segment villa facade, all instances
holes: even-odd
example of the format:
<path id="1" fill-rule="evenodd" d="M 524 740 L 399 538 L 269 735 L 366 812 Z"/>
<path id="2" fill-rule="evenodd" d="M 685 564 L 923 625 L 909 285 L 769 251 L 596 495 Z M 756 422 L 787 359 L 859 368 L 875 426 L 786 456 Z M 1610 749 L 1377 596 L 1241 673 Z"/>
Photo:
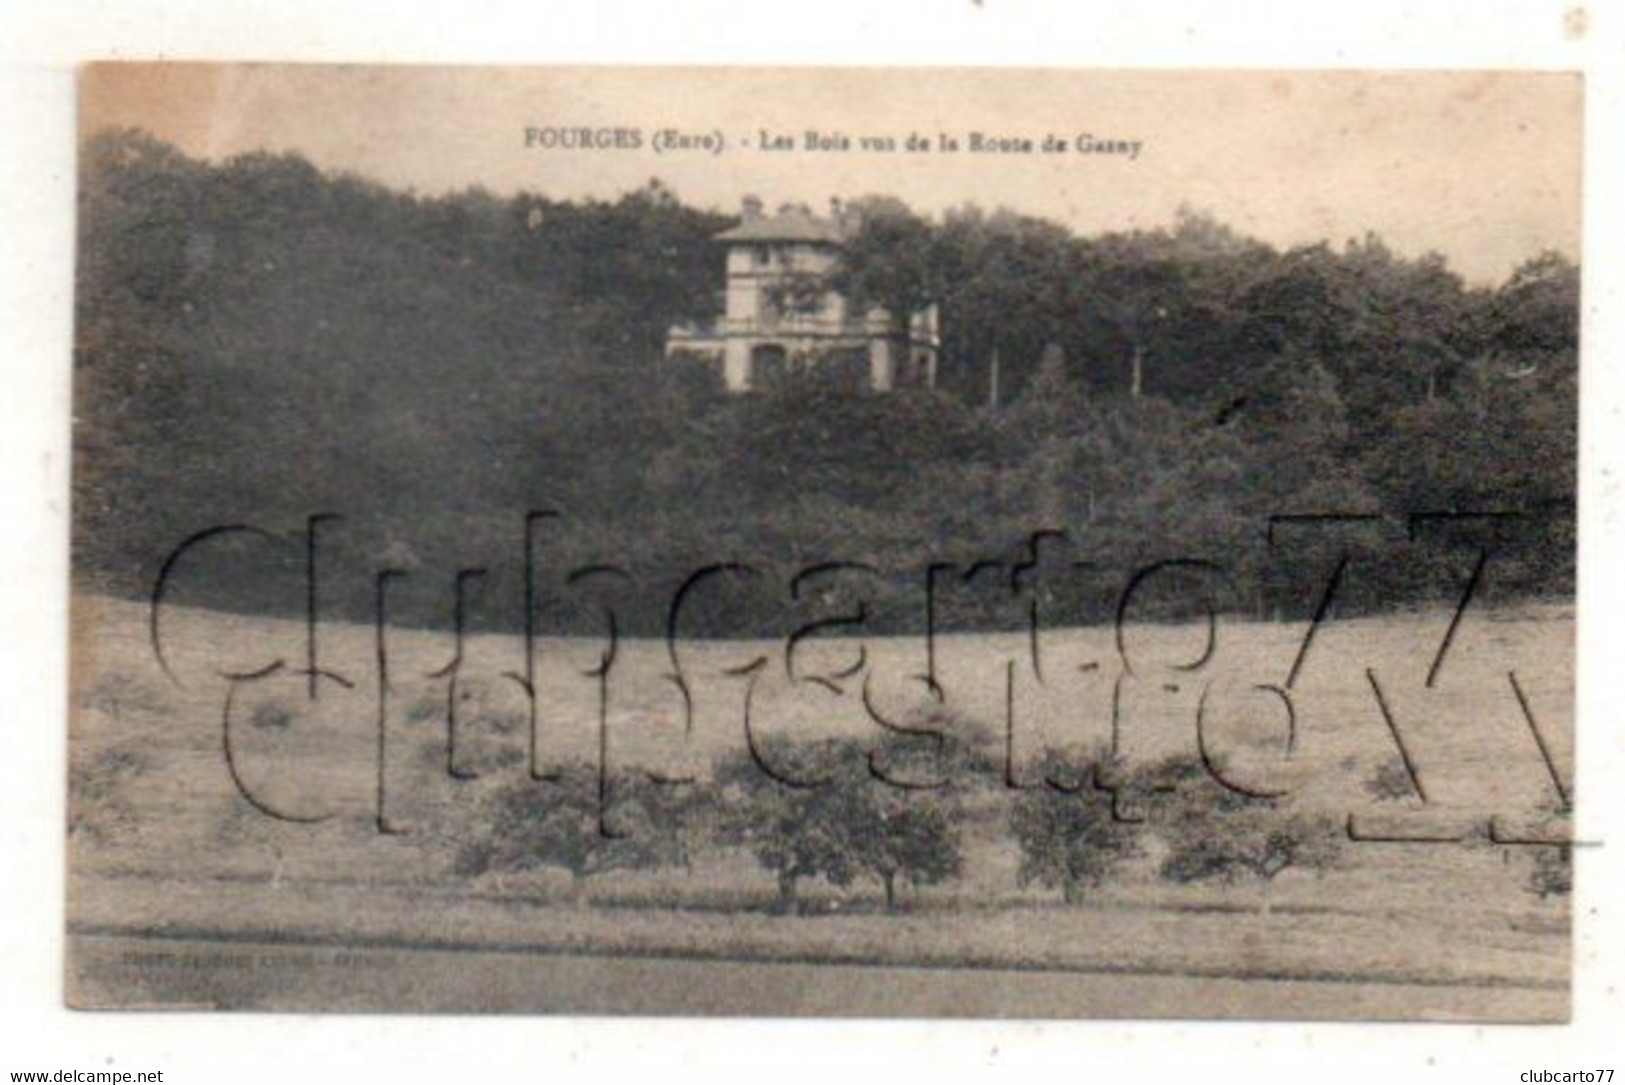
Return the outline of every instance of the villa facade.
<path id="1" fill-rule="evenodd" d="M 859 225 L 856 216 L 833 202 L 828 216 L 815 215 L 804 205 L 786 205 L 773 214 L 765 213 L 759 200 L 745 199 L 740 223 L 715 237 L 725 249 L 726 283 L 722 317 L 711 325 L 679 324 L 668 331 L 666 356 L 687 356 L 717 367 L 728 391 L 743 392 L 767 388 L 787 374 L 815 367 L 839 367 L 856 384 L 872 391 L 935 385 L 940 344 L 937 309 L 934 305 L 910 315 L 906 329 L 896 328 L 889 312 L 879 308 L 861 309 L 826 284 L 838 261 L 842 246 Z"/>

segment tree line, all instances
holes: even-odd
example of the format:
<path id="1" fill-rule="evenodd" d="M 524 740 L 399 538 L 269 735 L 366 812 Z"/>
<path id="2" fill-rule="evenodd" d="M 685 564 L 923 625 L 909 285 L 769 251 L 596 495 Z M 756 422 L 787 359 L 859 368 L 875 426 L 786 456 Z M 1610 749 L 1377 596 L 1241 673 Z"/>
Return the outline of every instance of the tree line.
<path id="1" fill-rule="evenodd" d="M 841 289 L 901 312 L 930 299 L 944 315 L 939 390 L 866 396 L 812 373 L 763 395 L 725 396 L 713 375 L 662 359 L 667 326 L 715 314 L 723 261 L 712 239 L 731 220 L 684 204 L 657 182 L 613 200 L 558 201 L 535 193 L 412 195 L 271 153 L 203 163 L 137 131 L 98 135 L 82 149 L 76 353 L 75 570 L 85 584 L 140 596 L 177 542 L 211 525 L 252 522 L 293 537 L 312 513 L 339 514 L 326 604 L 334 616 L 368 617 L 375 567 L 415 570 L 397 608 L 400 621 L 444 625 L 455 569 L 485 567 L 490 588 L 470 620 L 487 628 L 520 628 L 521 570 L 510 539 L 527 510 L 561 509 L 552 559 L 563 568 L 609 563 L 665 588 L 705 564 L 734 560 L 788 570 L 827 560 L 863 563 L 883 573 L 876 609 L 907 629 L 920 552 L 967 566 L 1022 545 L 1036 530 L 1063 530 L 1089 562 L 1122 572 L 1176 556 L 1218 561 L 1237 588 L 1229 605 L 1265 615 L 1309 610 L 1326 565 L 1353 554 L 1339 604 L 1359 610 L 1411 605 L 1451 595 L 1481 547 L 1495 551 L 1486 589 L 1512 600 L 1573 594 L 1576 461 L 1578 269 L 1560 254 L 1537 254 L 1496 287 L 1467 285 L 1439 256 L 1400 257 L 1375 236 L 1279 251 L 1193 212 L 1165 228 L 1080 237 L 1060 225 L 1009 211 L 962 207 L 933 220 L 883 196 L 854 201 L 864 221 L 835 276 Z M 296 610 L 300 592 L 224 569 L 188 582 L 186 602 L 261 613 Z M 1333 511 L 1369 514 L 1390 524 L 1319 537 L 1286 554 L 1262 542 L 1269 516 Z M 1449 531 L 1409 551 L 1390 529 L 1414 513 L 1467 510 L 1517 514 Z M 764 631 L 776 619 L 745 601 L 693 630 L 702 636 Z M 621 618 L 625 632 L 658 633 L 664 612 L 633 604 Z M 1001 624 L 993 607 L 964 617 L 970 629 Z M 1090 620 L 1082 598 L 1060 611 Z"/>

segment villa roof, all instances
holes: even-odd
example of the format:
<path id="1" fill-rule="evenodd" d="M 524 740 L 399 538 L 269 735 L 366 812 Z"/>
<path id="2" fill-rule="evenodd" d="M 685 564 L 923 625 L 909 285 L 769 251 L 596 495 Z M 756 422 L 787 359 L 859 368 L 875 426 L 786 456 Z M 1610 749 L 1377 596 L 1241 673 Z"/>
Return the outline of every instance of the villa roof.
<path id="1" fill-rule="evenodd" d="M 804 209 L 794 208 L 783 210 L 777 214 L 747 217 L 737 225 L 717 235 L 716 240 L 723 242 L 803 242 L 839 245 L 846 239 L 840 224 L 832 219 L 817 216 Z"/>

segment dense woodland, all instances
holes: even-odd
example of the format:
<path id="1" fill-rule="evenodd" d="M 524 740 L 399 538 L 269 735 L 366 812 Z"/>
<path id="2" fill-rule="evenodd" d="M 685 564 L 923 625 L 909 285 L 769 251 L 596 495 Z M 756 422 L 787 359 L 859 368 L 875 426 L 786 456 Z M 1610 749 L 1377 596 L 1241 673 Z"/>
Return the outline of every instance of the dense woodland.
<path id="1" fill-rule="evenodd" d="M 925 563 L 1021 562 L 1035 530 L 1065 531 L 1043 591 L 1053 621 L 1105 621 L 1132 571 L 1163 559 L 1199 559 L 1223 568 L 1205 591 L 1219 607 L 1258 614 L 1300 614 L 1315 606 L 1330 567 L 1349 553 L 1337 606 L 1354 610 L 1418 605 L 1457 594 L 1481 547 L 1492 548 L 1481 587 L 1502 600 L 1572 594 L 1576 465 L 1578 268 L 1558 254 L 1537 254 L 1496 287 L 1467 286 L 1438 256 L 1400 257 L 1375 236 L 1280 251 L 1191 212 L 1166 229 L 1081 237 L 1050 221 L 970 206 L 928 219 L 885 197 L 857 200 L 866 222 L 839 273 L 844 289 L 899 310 L 928 299 L 941 305 L 944 345 L 939 389 L 865 396 L 810 377 L 764 393 L 727 397 L 706 373 L 661 359 L 668 324 L 714 314 L 724 269 L 712 236 L 731 220 L 681 203 L 656 182 L 611 201 L 559 202 L 538 194 L 412 196 L 354 177 L 323 174 L 298 156 L 254 154 L 210 165 L 134 131 L 99 136 L 83 146 L 77 322 L 75 569 L 84 586 L 141 597 L 178 542 L 213 525 L 252 523 L 286 540 L 276 548 L 242 534 L 189 558 L 177 600 L 294 614 L 304 605 L 305 517 L 322 513 L 323 604 L 336 616 L 368 617 L 377 568 L 405 569 L 395 620 L 447 623 L 456 569 L 487 569 L 469 620 L 509 630 L 521 625 L 525 513 L 555 509 L 535 539 L 545 622 L 567 627 L 590 607 L 552 606 L 572 568 L 613 564 L 638 585 L 616 603 L 621 631 L 660 633 L 674 588 L 695 568 L 736 561 L 761 571 L 687 621 L 687 633 L 775 632 L 806 621 L 787 614 L 789 578 L 820 562 L 862 562 L 876 570 L 844 588 L 866 597 L 872 628 L 915 628 Z M 1003 581 L 963 592 L 945 620 L 976 628 L 1015 624 L 1028 610 Z M 1380 513 L 1376 521 L 1265 532 L 1271 514 Z M 1516 515 L 1406 527 L 1411 513 L 1476 510 Z"/>

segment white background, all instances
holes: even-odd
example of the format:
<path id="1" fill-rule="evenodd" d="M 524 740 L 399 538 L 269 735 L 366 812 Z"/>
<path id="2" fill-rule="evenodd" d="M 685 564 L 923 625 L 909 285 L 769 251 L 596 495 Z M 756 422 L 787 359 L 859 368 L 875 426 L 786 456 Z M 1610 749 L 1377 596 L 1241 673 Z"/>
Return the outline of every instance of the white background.
<path id="1" fill-rule="evenodd" d="M 1616 1068 L 1625 1084 L 1624 834 L 1617 834 L 1625 789 L 1617 663 L 1625 635 L 1621 589 L 1625 314 L 1621 314 L 1625 185 L 1625 3 L 1447 2 L 1015 3 L 1006 0 L 826 0 L 792 3 L 667 0 L 661 2 L 202 0 L 0 0 L 0 664 L 0 1076 L 19 1070 L 165 1070 L 165 1082 L 549 1080 L 559 1076 L 730 1074 L 830 1082 L 832 1073 L 919 1079 L 987 1068 L 1089 1081 L 1518 1081 L 1524 1071 Z M 73 66 L 98 58 L 490 63 L 889 64 L 1136 67 L 1342 67 L 1579 69 L 1587 72 L 1582 429 L 1579 794 L 1581 838 L 1607 842 L 1581 854 L 1575 903 L 1576 1020 L 1566 1027 L 1219 1025 L 1188 1023 L 745 1022 L 352 1016 L 79 1014 L 61 1008 L 70 306 L 74 162 Z"/>

